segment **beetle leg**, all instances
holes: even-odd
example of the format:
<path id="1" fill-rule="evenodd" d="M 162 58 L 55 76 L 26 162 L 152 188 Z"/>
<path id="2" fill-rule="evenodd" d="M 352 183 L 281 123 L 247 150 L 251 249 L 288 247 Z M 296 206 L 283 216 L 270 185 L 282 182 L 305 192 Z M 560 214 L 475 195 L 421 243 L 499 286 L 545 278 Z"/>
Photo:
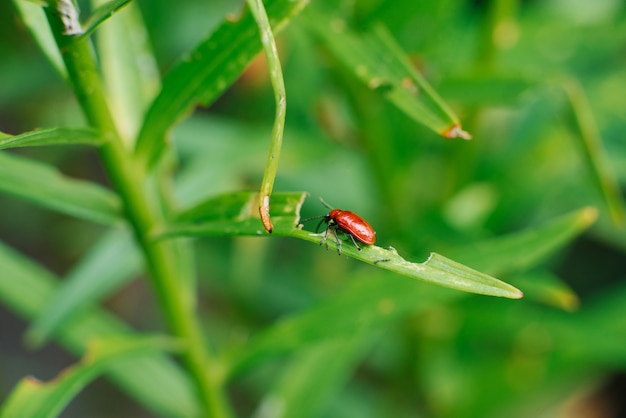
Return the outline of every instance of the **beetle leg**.
<path id="1" fill-rule="evenodd" d="M 361 251 L 361 248 L 360 248 L 352 234 L 348 234 L 350 233 L 346 234 L 349 236 L 354 244 L 358 251 Z"/>
<path id="2" fill-rule="evenodd" d="M 326 247 L 327 251 L 328 249 L 327 239 L 328 231 L 330 228 L 330 226 L 328 226 L 325 231 L 324 235 L 321 241 L 320 242 L 320 246 L 322 246 L 326 241 Z"/>
<path id="3" fill-rule="evenodd" d="M 336 227 L 332 228 L 336 240 L 338 255 L 341 255 L 341 242 L 338 236 Z"/>

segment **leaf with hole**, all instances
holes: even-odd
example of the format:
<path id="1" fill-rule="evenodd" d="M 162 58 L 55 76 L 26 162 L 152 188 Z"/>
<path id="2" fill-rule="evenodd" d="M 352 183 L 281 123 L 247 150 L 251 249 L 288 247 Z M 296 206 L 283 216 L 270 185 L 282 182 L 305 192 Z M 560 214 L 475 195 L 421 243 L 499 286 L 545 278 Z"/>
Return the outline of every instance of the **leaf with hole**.
<path id="1" fill-rule="evenodd" d="M 480 272 L 435 253 L 422 263 L 415 263 L 404 260 L 391 246 L 387 249 L 372 245 L 364 246 L 360 252 L 353 245 L 343 245 L 342 254 L 390 271 L 416 279 L 422 280 L 442 286 L 473 293 L 518 299 L 524 295 L 514 287 L 486 274 Z M 264 235 L 257 210 L 258 194 L 254 193 L 240 192 L 242 193 L 221 196 L 204 202 L 181 213 L 172 225 L 165 226 L 154 234 L 159 238 L 178 236 L 243 235 L 254 236 Z M 293 237 L 317 243 L 321 241 L 324 234 L 311 233 L 297 227 L 300 217 L 300 209 L 306 197 L 306 193 L 278 193 L 273 196 L 272 219 L 276 221 L 273 234 Z M 326 239 L 327 248 L 337 251 L 337 243 L 332 239 Z"/>

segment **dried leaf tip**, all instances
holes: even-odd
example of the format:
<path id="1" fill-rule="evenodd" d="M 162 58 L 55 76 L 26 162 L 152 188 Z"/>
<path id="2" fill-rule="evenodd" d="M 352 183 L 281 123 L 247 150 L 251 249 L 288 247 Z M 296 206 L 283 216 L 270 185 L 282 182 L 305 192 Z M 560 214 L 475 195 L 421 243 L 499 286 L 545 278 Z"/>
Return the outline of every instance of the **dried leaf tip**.
<path id="1" fill-rule="evenodd" d="M 259 208 L 259 212 L 264 228 L 268 233 L 272 233 L 273 227 L 270 217 L 269 209 L 269 205 L 270 197 L 267 195 L 263 197 L 262 202 Z"/>
<path id="2" fill-rule="evenodd" d="M 441 133 L 441 136 L 447 139 L 451 139 L 460 138 L 466 140 L 472 139 L 472 136 L 467 132 L 462 129 L 460 124 L 457 123 L 448 128 Z"/>

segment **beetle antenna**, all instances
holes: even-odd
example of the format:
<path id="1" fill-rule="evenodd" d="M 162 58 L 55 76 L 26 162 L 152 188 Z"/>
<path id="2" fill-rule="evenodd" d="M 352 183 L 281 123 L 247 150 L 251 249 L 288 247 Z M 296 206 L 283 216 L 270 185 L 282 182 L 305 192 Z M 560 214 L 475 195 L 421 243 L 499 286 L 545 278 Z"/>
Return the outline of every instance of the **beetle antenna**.
<path id="1" fill-rule="evenodd" d="M 316 219 L 324 218 L 327 215 L 320 215 L 316 216 L 310 217 L 300 221 L 302 223 L 310 221 Z"/>
<path id="2" fill-rule="evenodd" d="M 333 210 L 333 207 L 328 204 L 328 203 L 324 201 L 322 197 L 320 197 L 320 201 L 323 205 L 329 209 Z"/>

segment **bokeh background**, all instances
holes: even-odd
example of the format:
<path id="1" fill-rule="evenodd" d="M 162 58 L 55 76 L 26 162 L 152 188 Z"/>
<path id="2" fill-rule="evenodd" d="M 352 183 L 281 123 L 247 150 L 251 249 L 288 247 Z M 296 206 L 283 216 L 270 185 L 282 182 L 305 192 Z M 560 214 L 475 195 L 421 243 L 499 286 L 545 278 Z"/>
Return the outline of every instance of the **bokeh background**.
<path id="1" fill-rule="evenodd" d="M 339 2 L 332 6 L 358 30 L 380 21 L 386 25 L 416 66 L 457 113 L 474 140 L 444 140 L 365 87 L 329 53 L 298 18 L 278 37 L 288 99 L 285 141 L 275 191 L 305 191 L 311 194 L 303 209 L 303 217 L 324 214 L 318 195 L 336 207 L 353 210 L 370 221 L 382 246 L 392 245 L 409 260 L 423 261 L 431 251 L 453 255 L 476 244 L 531 228 L 590 205 L 598 210 L 598 219 L 590 229 L 530 266 L 506 271 L 500 278 L 524 289 L 528 282 L 553 285 L 568 297 L 514 301 L 466 295 L 438 300 L 377 327 L 362 343 L 362 354 L 313 417 L 505 417 L 626 418 L 626 231 L 614 222 L 590 170 L 563 86 L 577 86 L 586 96 L 607 157 L 607 164 L 624 193 L 626 182 L 626 3 L 619 0 L 515 0 L 414 2 L 363 0 Z M 361 280 L 406 280 L 307 243 L 284 238 L 223 238 L 198 240 L 202 318 L 214 341 L 226 344 L 271 325 L 280 318 L 322 305 Z M 214 194 L 242 189 L 256 190 L 262 178 L 274 110 L 272 93 L 263 57 L 256 59 L 231 89 L 209 108 L 200 108 L 172 133 L 180 159 L 177 185 L 181 204 L 188 205 Z M 82 117 L 71 92 L 41 54 L 9 2 L 1 2 L 0 9 L 0 131 L 15 134 L 39 127 L 82 124 Z M 0 194 L 0 238 L 62 277 L 104 231 L 102 227 L 47 211 L 10 196 Z M 229 13 L 239 13 L 241 1 L 139 1 L 161 73 L 204 37 Z M 28 374 L 47 380 L 75 360 L 54 344 L 31 352 L 21 342 L 27 323 L 0 305 L 0 397 L 4 398 L 19 379 Z M 138 417 L 151 415 L 105 380 L 97 380 L 64 411 L 64 417 Z M 157 330 L 164 328 L 148 287 L 140 277 L 105 301 L 106 307 L 140 329 Z M 83 147 L 29 149 L 14 151 L 59 167 L 63 173 L 108 184 L 94 152 Z M 235 379 L 230 394 L 241 416 L 253 416 L 268 383 L 276 380 L 286 359 L 281 357 Z"/>

